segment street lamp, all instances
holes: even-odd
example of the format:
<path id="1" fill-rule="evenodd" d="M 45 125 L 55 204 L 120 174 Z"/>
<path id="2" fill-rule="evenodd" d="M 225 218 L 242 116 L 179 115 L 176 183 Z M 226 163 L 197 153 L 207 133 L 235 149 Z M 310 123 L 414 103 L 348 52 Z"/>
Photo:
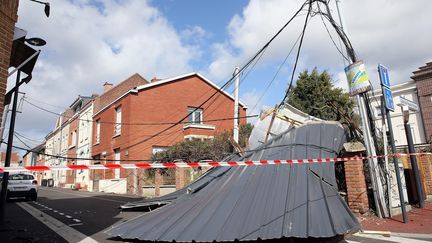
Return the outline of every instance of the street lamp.
<path id="1" fill-rule="evenodd" d="M 46 43 L 46 41 L 40 38 L 35 37 L 33 38 L 25 39 L 25 43 L 26 42 L 31 45 L 34 46 L 44 46 Z"/>
<path id="2" fill-rule="evenodd" d="M 5 112 L 7 115 L 8 106 L 11 101 L 12 93 L 13 95 L 12 108 L 6 153 L 4 167 L 9 167 L 10 165 L 16 117 L 17 104 L 19 91 L 19 86 L 30 81 L 32 77 L 32 72 L 39 54 L 40 50 L 37 51 L 25 44 L 25 42 L 32 43 L 38 46 L 45 45 L 47 42 L 40 38 L 25 39 L 26 32 L 18 29 L 13 42 L 10 60 L 10 65 L 17 68 L 13 71 L 17 71 L 15 88 L 14 86 L 5 96 L 5 105 L 6 107 Z M 0 196 L 0 223 L 3 223 L 4 219 L 5 207 L 9 173 L 4 171 Z M 21 73 L 28 74 L 25 78 L 21 79 Z M 2 122 L 6 121 L 5 115 Z M 0 132 L 3 133 L 3 128 Z M 8 75 L 10 76 L 12 72 Z"/>
<path id="3" fill-rule="evenodd" d="M 46 16 L 49 17 L 50 11 L 50 6 L 49 2 L 44 2 L 36 0 L 30 0 L 30 1 L 38 3 L 43 4 L 45 5 L 44 10 Z"/>

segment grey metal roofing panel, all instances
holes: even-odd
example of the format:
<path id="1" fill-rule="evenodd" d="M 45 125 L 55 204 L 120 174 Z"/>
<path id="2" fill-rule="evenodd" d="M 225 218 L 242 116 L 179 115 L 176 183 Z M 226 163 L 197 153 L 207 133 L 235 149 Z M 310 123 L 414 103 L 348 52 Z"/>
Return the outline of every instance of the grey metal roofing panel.
<path id="1" fill-rule="evenodd" d="M 124 239 L 133 239 L 162 242 L 212 242 L 257 240 L 278 239 L 285 237 L 305 238 L 312 237 L 322 238 L 335 236 L 358 230 L 360 225 L 334 187 L 335 183 L 334 163 L 309 164 L 273 165 L 238 167 L 232 167 L 218 177 L 210 181 L 202 189 L 190 194 L 184 194 L 165 206 L 117 226 L 107 232 L 113 236 L 118 236 Z M 260 147 L 260 149 L 245 156 L 242 160 L 277 159 L 294 159 L 336 157 L 345 141 L 345 131 L 340 125 L 326 122 L 313 123 L 289 130 Z"/>
<path id="2" fill-rule="evenodd" d="M 174 200 L 188 193 L 193 193 L 203 188 L 214 179 L 220 176 L 230 169 L 227 167 L 214 167 L 209 170 L 193 182 L 186 187 L 163 196 L 152 198 L 148 198 L 140 201 L 130 202 L 120 206 L 123 210 L 142 210 L 146 211 L 158 206 L 162 206 L 172 202 Z M 239 158 L 237 156 L 232 156 L 228 159 L 230 160 Z"/>

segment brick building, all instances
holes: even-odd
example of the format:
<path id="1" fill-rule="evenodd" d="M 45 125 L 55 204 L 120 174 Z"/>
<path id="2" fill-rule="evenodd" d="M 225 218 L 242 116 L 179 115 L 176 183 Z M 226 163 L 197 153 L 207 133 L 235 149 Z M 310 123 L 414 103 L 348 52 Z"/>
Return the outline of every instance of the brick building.
<path id="1" fill-rule="evenodd" d="M 22 161 L 22 159 L 18 152 L 14 152 L 12 151 L 11 155 L 11 159 L 10 166 L 12 167 L 16 167 L 21 165 Z M 0 166 L 4 166 L 6 155 L 7 154 L 3 151 L 1 151 L 0 154 Z"/>
<path id="2" fill-rule="evenodd" d="M 15 26 L 18 16 L 17 17 L 18 3 L 20 1 L 14 0 L 2 0 L 0 3 L 0 119 L 2 119 L 3 112 L 4 106 L 4 96 L 6 92 L 7 81 L 9 64 L 13 38 Z"/>
<path id="3" fill-rule="evenodd" d="M 418 91 L 419 104 L 420 106 L 424 124 L 427 141 L 431 141 L 432 137 L 432 62 L 428 62 L 423 66 L 418 68 L 418 70 L 413 72 L 414 75 L 411 77 L 416 83 Z"/>
<path id="4" fill-rule="evenodd" d="M 233 119 L 214 121 L 210 120 L 233 117 L 234 103 L 233 97 L 221 90 L 209 80 L 197 73 L 192 73 L 172 78 L 163 80 L 154 79 L 149 83 L 138 86 L 123 93 L 116 92 L 117 98 L 95 108 L 95 113 L 93 117 L 93 142 L 92 155 L 102 163 L 120 163 L 108 160 L 126 160 L 122 163 L 128 163 L 127 160 L 150 160 L 154 153 L 185 139 L 197 138 L 202 139 L 208 139 L 219 133 L 233 129 Z M 96 171 L 93 173 L 99 173 L 95 179 L 106 186 L 110 183 L 118 188 L 117 192 L 142 193 L 143 173 L 136 174 L 129 171 L 117 169 L 117 170 Z M 162 134 L 157 133 L 171 126 L 171 124 L 158 124 L 169 122 L 176 122 L 186 117 L 191 111 L 195 111 L 183 121 L 188 123 L 177 124 Z M 240 116 L 244 117 L 246 113 L 246 107 L 241 104 Z M 215 93 L 215 95 L 202 107 L 198 106 Z M 246 118 L 240 119 L 240 124 L 246 124 Z M 146 123 L 152 123 L 152 125 L 142 125 Z"/>

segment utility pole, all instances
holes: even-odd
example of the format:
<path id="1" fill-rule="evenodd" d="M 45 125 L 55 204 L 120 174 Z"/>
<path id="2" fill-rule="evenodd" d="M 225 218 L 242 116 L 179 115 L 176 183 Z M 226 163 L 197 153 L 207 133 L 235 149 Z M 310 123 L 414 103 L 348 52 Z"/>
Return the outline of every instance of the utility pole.
<path id="1" fill-rule="evenodd" d="M 386 177 L 387 182 L 388 200 L 389 214 L 391 218 L 392 216 L 392 209 L 391 211 L 392 205 L 392 199 L 391 180 L 389 167 L 388 148 L 388 143 L 387 132 L 388 130 L 386 124 L 384 115 L 386 111 L 385 112 L 385 107 L 384 102 L 385 104 L 384 96 L 381 96 L 381 103 L 380 107 L 381 117 L 382 130 L 383 144 L 384 161 L 385 165 Z"/>
<path id="2" fill-rule="evenodd" d="M 371 180 L 373 189 L 374 197 L 375 204 L 378 217 L 387 216 L 388 213 L 385 207 L 386 207 L 384 195 L 382 192 L 382 187 L 380 179 L 379 181 L 379 176 L 378 162 L 376 158 L 369 158 L 368 161 L 371 174 Z M 376 151 L 371 132 L 369 124 L 369 119 L 366 110 L 365 97 L 366 93 L 361 93 L 356 95 L 357 105 L 358 103 L 363 129 L 364 141 L 366 146 L 367 152 L 369 156 L 376 156 Z M 344 21 L 343 15 L 341 9 L 339 5 L 341 1 L 340 0 L 336 0 L 336 4 L 340 22 L 341 29 L 344 31 L 346 36 L 349 36 L 345 26 Z M 351 60 L 350 64 L 354 64 L 357 60 Z"/>
<path id="3" fill-rule="evenodd" d="M 9 129 L 7 146 L 5 159 L 5 163 L 4 167 L 9 167 L 10 165 L 11 159 L 12 147 L 14 135 L 14 131 L 16 116 L 17 104 L 19 92 L 20 77 L 21 72 L 22 71 L 18 70 L 16 78 L 16 88 L 14 93 L 11 118 Z M 0 195 L 0 223 L 4 223 L 5 212 L 5 208 L 7 193 L 8 182 L 9 172 L 4 172 L 3 176 L 2 185 L 2 189 Z"/>
<path id="4" fill-rule="evenodd" d="M 238 145 L 239 141 L 239 84 L 240 78 L 239 67 L 236 67 L 235 70 L 234 75 L 233 73 L 235 80 L 234 101 L 234 120 L 233 135 L 233 139 Z"/>

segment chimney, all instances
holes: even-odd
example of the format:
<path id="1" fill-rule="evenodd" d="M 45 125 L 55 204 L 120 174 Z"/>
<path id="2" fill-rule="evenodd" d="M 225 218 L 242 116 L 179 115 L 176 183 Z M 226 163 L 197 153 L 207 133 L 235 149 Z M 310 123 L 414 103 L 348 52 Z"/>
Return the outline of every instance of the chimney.
<path id="1" fill-rule="evenodd" d="M 157 78 L 158 77 L 154 77 L 151 79 L 151 83 L 156 82 L 162 80 Z"/>
<path id="2" fill-rule="evenodd" d="M 106 82 L 103 84 L 104 90 L 103 94 L 104 93 L 105 93 L 112 89 L 113 88 L 113 84 Z"/>

